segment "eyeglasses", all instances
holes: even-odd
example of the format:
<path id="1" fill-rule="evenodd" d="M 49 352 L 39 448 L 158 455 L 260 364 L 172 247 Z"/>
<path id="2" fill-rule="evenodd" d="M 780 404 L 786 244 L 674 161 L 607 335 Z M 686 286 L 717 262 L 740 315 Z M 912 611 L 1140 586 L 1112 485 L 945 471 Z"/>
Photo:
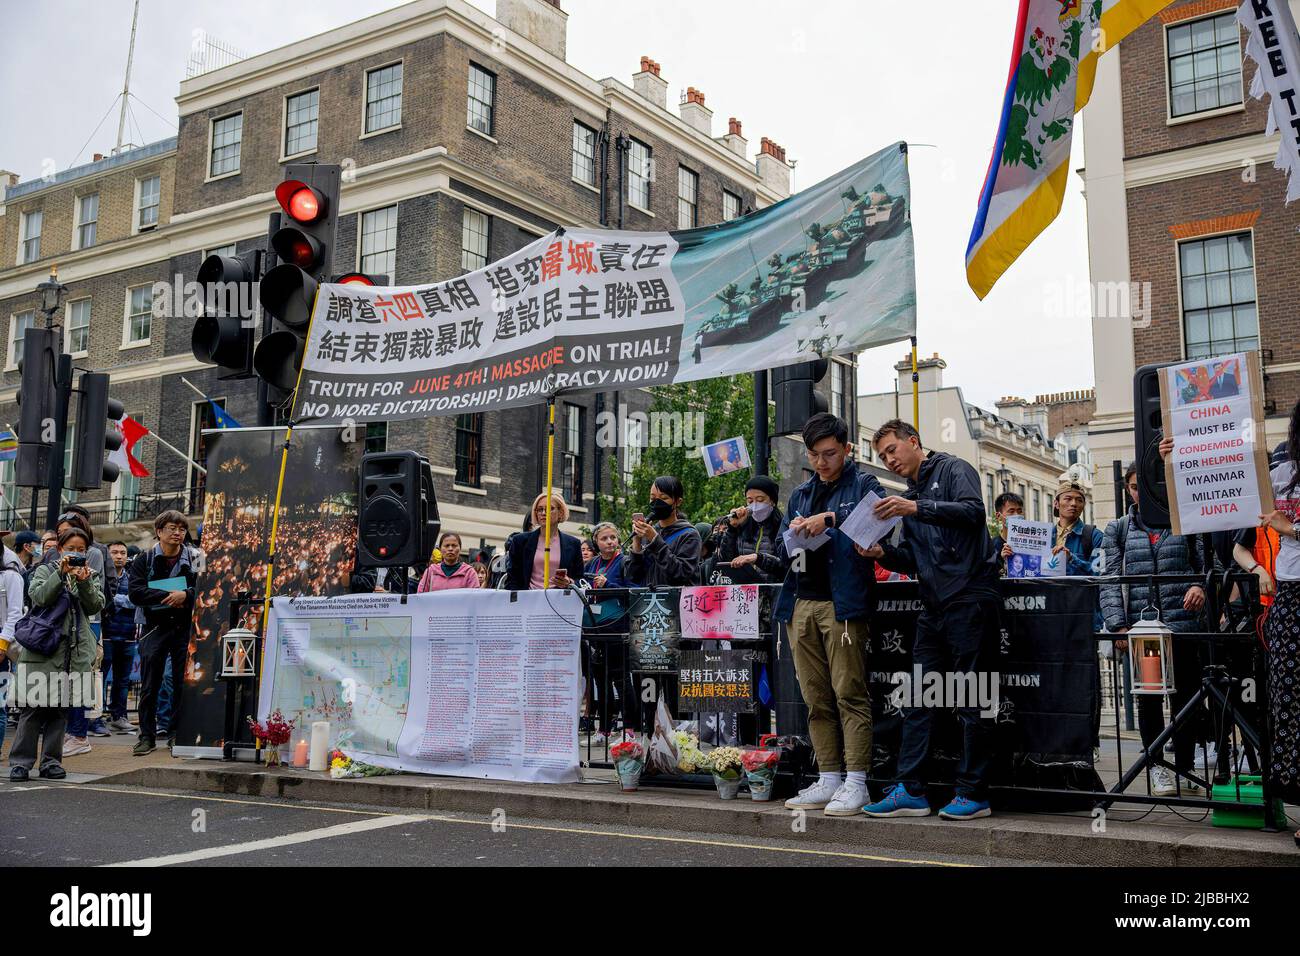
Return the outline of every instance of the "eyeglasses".
<path id="1" fill-rule="evenodd" d="M 816 462 L 820 461 L 829 463 L 834 461 L 838 456 L 844 453 L 838 449 L 821 452 L 814 452 L 810 450 L 806 453 L 810 462 Z"/>

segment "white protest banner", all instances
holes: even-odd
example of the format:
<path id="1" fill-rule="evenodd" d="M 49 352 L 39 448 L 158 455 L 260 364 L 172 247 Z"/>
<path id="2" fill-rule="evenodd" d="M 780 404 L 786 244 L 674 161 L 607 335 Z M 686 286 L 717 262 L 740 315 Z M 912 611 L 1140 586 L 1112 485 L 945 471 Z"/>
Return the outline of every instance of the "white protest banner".
<path id="1" fill-rule="evenodd" d="M 1161 370 L 1160 384 L 1164 434 L 1174 439 L 1173 451 L 1165 464 L 1172 530 L 1176 534 L 1190 534 L 1247 528 L 1258 524 L 1258 516 L 1272 510 L 1273 497 L 1269 481 L 1268 452 L 1265 446 L 1262 375 L 1257 352 L 1252 351 L 1171 366 Z"/>
<path id="2" fill-rule="evenodd" d="M 1300 41 L 1295 20 L 1287 0 L 1243 0 L 1237 18 L 1248 32 L 1245 54 L 1258 65 L 1250 87 L 1250 96 L 1261 100 L 1267 92 L 1270 99 L 1265 136 L 1281 133 L 1279 151 L 1274 166 L 1288 174 L 1287 205 L 1300 198 Z"/>
<path id="3" fill-rule="evenodd" d="M 679 606 L 681 638 L 699 640 L 756 640 L 760 638 L 759 625 L 759 589 L 757 585 L 727 585 L 723 586 L 687 587 L 681 589 Z"/>
<path id="4" fill-rule="evenodd" d="M 1061 573 L 1050 566 L 1055 535 L 1055 528 L 1051 523 L 1035 521 L 1013 516 L 1006 519 L 1007 535 L 1006 543 L 1014 553 L 1007 563 L 1008 577 L 1018 578 L 1047 576 Z"/>
<path id="5" fill-rule="evenodd" d="M 862 548 L 869 549 L 891 534 L 895 528 L 902 520 L 901 516 L 890 519 L 881 520 L 875 517 L 874 508 L 882 499 L 875 492 L 871 492 L 861 500 L 848 517 L 843 521 L 840 530 Z"/>
<path id="6" fill-rule="evenodd" d="M 484 268 L 442 282 L 391 288 L 322 283 L 316 296 L 293 409 L 301 422 L 395 421 L 540 403 L 557 394 L 625 389 L 712 378 L 854 352 L 910 338 L 916 329 L 915 263 L 906 144 L 897 143 L 783 202 L 728 222 L 670 233 L 559 228 Z"/>
<path id="7" fill-rule="evenodd" d="M 316 720 L 330 721 L 329 745 L 364 763 L 411 772 L 533 782 L 572 782 L 578 779 L 578 714 L 581 695 L 580 637 L 582 599 L 574 592 L 548 591 L 510 592 L 474 589 L 409 595 L 404 604 L 399 596 L 372 594 L 324 598 L 274 598 L 267 626 L 266 662 L 260 683 L 259 716 L 263 719 L 277 707 L 303 733 Z M 280 652 L 288 641 L 295 652 Z"/>

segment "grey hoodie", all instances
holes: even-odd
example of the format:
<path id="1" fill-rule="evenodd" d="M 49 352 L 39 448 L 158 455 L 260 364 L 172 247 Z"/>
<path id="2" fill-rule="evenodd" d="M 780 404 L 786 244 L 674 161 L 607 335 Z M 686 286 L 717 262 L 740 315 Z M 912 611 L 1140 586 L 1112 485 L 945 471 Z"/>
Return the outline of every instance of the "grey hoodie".
<path id="1" fill-rule="evenodd" d="M 691 523 L 681 517 L 667 528 L 656 525 L 657 536 L 640 554 L 629 549 L 624 552 L 625 575 L 633 586 L 648 587 L 664 587 L 693 586 L 698 584 L 702 542 L 699 534 Z"/>

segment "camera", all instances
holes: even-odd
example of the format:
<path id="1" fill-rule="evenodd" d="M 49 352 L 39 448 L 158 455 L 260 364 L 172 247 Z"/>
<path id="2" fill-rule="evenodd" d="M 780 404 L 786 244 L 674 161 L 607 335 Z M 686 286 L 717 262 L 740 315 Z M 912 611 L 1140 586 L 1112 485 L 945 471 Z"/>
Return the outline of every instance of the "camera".
<path id="1" fill-rule="evenodd" d="M 86 566 L 86 556 L 83 554 L 68 554 L 66 557 L 67 566 L 77 568 Z"/>

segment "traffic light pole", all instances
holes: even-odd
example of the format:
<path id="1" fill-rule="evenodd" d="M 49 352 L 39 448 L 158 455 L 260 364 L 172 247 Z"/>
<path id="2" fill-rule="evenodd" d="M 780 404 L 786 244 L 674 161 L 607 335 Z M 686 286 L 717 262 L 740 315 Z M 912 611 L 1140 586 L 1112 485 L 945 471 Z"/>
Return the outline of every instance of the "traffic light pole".
<path id="1" fill-rule="evenodd" d="M 768 381 L 766 369 L 753 372 L 754 384 L 754 405 L 755 409 L 754 430 L 754 459 L 752 465 L 752 474 L 766 476 L 769 472 L 768 400 Z"/>
<path id="2" fill-rule="evenodd" d="M 55 440 L 50 452 L 48 494 L 45 529 L 56 529 L 58 516 L 62 511 L 62 490 L 65 479 L 65 459 L 68 425 L 68 415 L 72 386 L 72 357 L 62 352 L 58 357 L 55 384 L 55 397 L 54 422 L 56 431 Z"/>
<path id="3" fill-rule="evenodd" d="M 257 379 L 257 424 L 262 427 L 274 426 L 274 411 L 270 398 L 270 387 L 267 381 L 259 375 Z M 257 271 L 257 280 L 259 284 L 263 276 L 279 263 L 275 250 L 268 241 Z M 272 330 L 273 318 L 268 310 L 261 306 L 259 297 L 258 309 L 261 317 L 260 339 L 264 339 Z M 273 236 L 281 227 L 282 221 L 281 212 L 270 213 L 267 237 Z"/>

